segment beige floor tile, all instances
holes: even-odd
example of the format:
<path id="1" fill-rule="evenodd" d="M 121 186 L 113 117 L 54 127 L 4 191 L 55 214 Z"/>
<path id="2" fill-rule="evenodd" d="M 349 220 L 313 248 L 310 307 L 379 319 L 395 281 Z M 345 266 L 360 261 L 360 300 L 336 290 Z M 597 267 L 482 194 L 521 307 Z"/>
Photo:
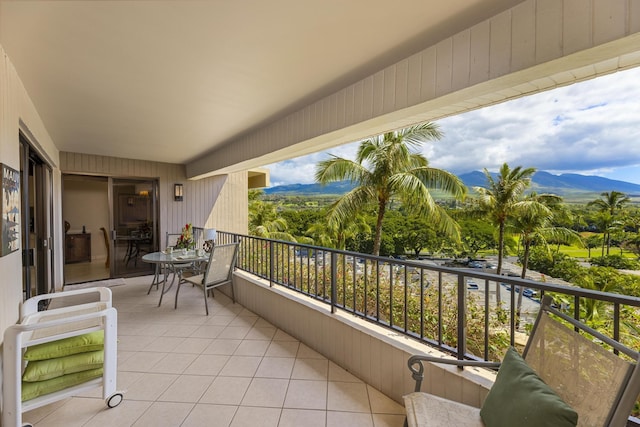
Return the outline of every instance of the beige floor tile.
<path id="1" fill-rule="evenodd" d="M 179 377 L 176 375 L 148 373 L 144 373 L 139 379 L 130 385 L 124 397 L 128 400 L 137 400 L 154 401 Z"/>
<path id="2" fill-rule="evenodd" d="M 371 414 L 347 412 L 343 412 L 327 411 L 327 420 L 326 427 L 343 427 L 347 426 L 352 427 L 373 427 L 373 422 Z"/>
<path id="3" fill-rule="evenodd" d="M 242 341 L 238 339 L 223 339 L 217 338 L 212 341 L 210 345 L 209 345 L 204 349 L 203 354 L 232 355 L 238 347 Z"/>
<path id="4" fill-rule="evenodd" d="M 240 407 L 238 408 L 230 427 L 277 427 L 280 417 L 281 409 L 277 408 L 268 408 L 246 407 Z"/>
<path id="5" fill-rule="evenodd" d="M 305 359 L 297 358 L 294 367 L 291 378 L 294 379 L 323 380 L 327 380 L 328 368 L 328 361 L 325 359 Z"/>
<path id="6" fill-rule="evenodd" d="M 282 409 L 289 381 L 284 379 L 258 378 L 254 378 L 251 383 L 241 403 L 241 406 L 277 407 Z"/>
<path id="7" fill-rule="evenodd" d="M 258 316 L 254 315 L 246 315 L 240 314 L 233 319 L 229 325 L 230 326 L 249 327 L 251 328 L 257 322 L 258 318 Z"/>
<path id="8" fill-rule="evenodd" d="M 161 336 L 165 334 L 171 327 L 171 325 L 169 324 L 157 323 L 153 324 L 150 324 L 146 326 L 143 330 L 144 335 L 149 336 Z"/>
<path id="9" fill-rule="evenodd" d="M 200 403 L 205 403 L 227 405 L 240 405 L 251 382 L 252 378 L 217 376 L 208 389 L 200 399 Z"/>
<path id="10" fill-rule="evenodd" d="M 154 402 L 149 408 L 133 425 L 135 427 L 171 427 L 180 426 L 181 424 L 187 417 L 195 404 L 187 403 L 161 402 Z"/>
<path id="11" fill-rule="evenodd" d="M 264 357 L 261 362 L 255 374 L 255 377 L 277 378 L 290 379 L 295 359 L 293 358 L 271 357 Z"/>
<path id="12" fill-rule="evenodd" d="M 198 338 L 203 338 L 214 339 L 218 337 L 223 331 L 225 327 L 221 326 L 211 325 L 202 325 L 197 328 L 191 335 L 191 337 Z"/>
<path id="13" fill-rule="evenodd" d="M 179 346 L 172 350 L 172 352 L 177 353 L 182 353 L 201 354 L 213 341 L 213 339 L 199 338 L 185 338 L 180 344 Z"/>
<path id="14" fill-rule="evenodd" d="M 164 358 L 147 370 L 148 372 L 176 374 L 182 374 L 193 362 L 198 356 L 197 354 L 177 353 L 169 353 Z"/>
<path id="15" fill-rule="evenodd" d="M 184 402 L 187 403 L 189 402 L 194 403 L 198 402 L 202 396 L 212 383 L 215 377 L 199 375 L 181 375 L 158 399 L 158 401 Z"/>
<path id="16" fill-rule="evenodd" d="M 372 414 L 374 425 L 374 427 L 404 427 L 405 415 L 381 414 Z"/>
<path id="17" fill-rule="evenodd" d="M 105 408 L 99 412 L 83 426 L 90 427 L 119 426 L 131 426 L 139 419 L 152 404 L 152 402 L 127 400 L 125 399 L 116 408 Z"/>
<path id="18" fill-rule="evenodd" d="M 37 427 L 56 426 L 71 426 L 69 427 L 81 426 L 87 422 L 106 407 L 104 400 L 100 399 L 86 398 L 72 398 L 67 401 L 61 406 L 51 413 L 40 420 L 36 425 Z"/>
<path id="19" fill-rule="evenodd" d="M 280 329 L 279 328 L 273 338 L 273 340 L 278 341 L 298 341 L 298 340 Z"/>
<path id="20" fill-rule="evenodd" d="M 299 348 L 297 357 L 301 358 L 316 359 L 323 359 L 325 360 L 328 359 L 321 354 L 302 343 L 300 343 L 300 347 Z"/>
<path id="21" fill-rule="evenodd" d="M 296 341 L 271 341 L 271 342 L 264 356 L 277 357 L 296 357 L 300 343 Z"/>
<path id="22" fill-rule="evenodd" d="M 228 326 L 233 320 L 236 316 L 234 315 L 223 315 L 217 314 L 215 315 L 211 315 L 210 314 L 209 319 L 207 319 L 205 323 L 207 325 L 218 326 Z"/>
<path id="23" fill-rule="evenodd" d="M 272 324 L 266 320 L 262 318 L 258 318 L 258 319 L 254 325 L 254 327 L 271 327 L 276 328 L 275 325 Z"/>
<path id="24" fill-rule="evenodd" d="M 363 383 L 329 382 L 328 386 L 327 409 L 331 411 L 339 411 L 362 412 L 371 413 L 366 386 L 367 385 Z"/>
<path id="25" fill-rule="evenodd" d="M 327 406 L 327 388 L 328 386 L 326 381 L 298 380 L 290 380 L 284 404 L 284 408 L 313 409 L 317 409 L 326 410 Z"/>
<path id="26" fill-rule="evenodd" d="M 233 339 L 243 339 L 247 335 L 251 328 L 250 326 L 228 326 L 219 334 L 218 338 Z"/>
<path id="27" fill-rule="evenodd" d="M 165 336 L 180 337 L 189 337 L 198 329 L 200 325 L 198 324 L 192 325 L 194 324 L 174 324 L 176 325 L 171 325 L 163 335 Z"/>
<path id="28" fill-rule="evenodd" d="M 336 364 L 330 361 L 329 362 L 329 372 L 328 377 L 329 381 L 348 382 L 357 382 L 362 383 L 362 380 L 361 380 Z"/>
<path id="29" fill-rule="evenodd" d="M 234 416 L 238 408 L 237 406 L 218 405 L 208 404 L 197 404 L 193 409 L 184 422 L 180 427 L 229 427 Z"/>
<path id="30" fill-rule="evenodd" d="M 325 427 L 326 423 L 326 411 L 295 409 L 283 409 L 278 427 L 298 427 L 302 426 L 307 427 Z"/>
<path id="31" fill-rule="evenodd" d="M 140 352 L 136 352 L 124 361 L 119 361 L 118 366 L 118 371 L 148 372 L 149 368 L 162 360 L 169 353 Z"/>
<path id="32" fill-rule="evenodd" d="M 68 402 L 72 398 L 67 398 L 32 410 L 27 412 L 23 413 L 22 418 L 24 423 L 28 422 L 34 424 L 38 422 L 44 418 L 60 408 Z"/>
<path id="33" fill-rule="evenodd" d="M 165 336 L 158 337 L 152 342 L 143 350 L 146 352 L 170 352 L 179 346 L 183 342 L 185 338 L 181 337 Z"/>
<path id="34" fill-rule="evenodd" d="M 227 362 L 220 372 L 220 375 L 226 376 L 253 377 L 262 359 L 261 357 L 251 356 L 232 356 Z"/>
<path id="35" fill-rule="evenodd" d="M 146 336 L 120 335 L 118 337 L 118 349 L 124 351 L 143 351 L 149 344 L 155 340 L 155 336 L 144 335 Z"/>
<path id="36" fill-rule="evenodd" d="M 405 414 L 405 410 L 404 406 L 396 402 L 373 387 L 367 384 L 367 391 L 369 396 L 369 400 L 371 407 L 372 413 L 377 414 L 390 414 L 403 415 Z"/>
<path id="37" fill-rule="evenodd" d="M 218 375 L 227 362 L 228 362 L 229 356 L 219 355 L 208 355 L 203 354 L 196 356 L 192 363 L 185 369 L 184 374 L 195 375 L 201 375 L 214 376 Z"/>
<path id="38" fill-rule="evenodd" d="M 233 355 L 246 356 L 263 356 L 266 352 L 267 348 L 269 347 L 270 341 L 262 340 L 252 340 L 244 339 L 239 345 Z"/>
<path id="39" fill-rule="evenodd" d="M 277 329 L 274 327 L 258 327 L 254 326 L 245 337 L 245 339 L 252 340 L 271 340 L 275 334 Z"/>

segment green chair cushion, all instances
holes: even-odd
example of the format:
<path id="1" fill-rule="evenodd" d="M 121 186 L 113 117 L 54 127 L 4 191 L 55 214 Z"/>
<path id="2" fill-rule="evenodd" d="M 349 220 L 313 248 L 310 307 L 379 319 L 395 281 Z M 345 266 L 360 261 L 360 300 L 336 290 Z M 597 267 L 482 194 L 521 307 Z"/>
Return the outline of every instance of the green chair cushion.
<path id="1" fill-rule="evenodd" d="M 481 418 L 487 427 L 571 427 L 576 426 L 578 419 L 578 414 L 568 405 L 548 386 L 537 375 L 527 364 L 514 348 L 510 348 L 507 352 L 497 375 L 496 380 L 487 397 L 480 411 Z"/>
<path id="2" fill-rule="evenodd" d="M 104 360 L 104 350 L 98 350 L 96 351 L 81 353 L 58 358 L 28 362 L 22 378 L 24 382 L 34 382 L 47 380 L 65 375 L 82 371 L 91 370 L 102 367 Z"/>
<path id="3" fill-rule="evenodd" d="M 80 353 L 99 350 L 103 349 L 104 343 L 104 330 L 94 332 L 40 344 L 27 348 L 23 356 L 25 360 L 31 361 L 51 359 L 70 355 Z"/>
<path id="4" fill-rule="evenodd" d="M 65 375 L 44 381 L 34 382 L 23 382 L 21 396 L 22 401 L 26 401 L 40 396 L 62 390 L 102 376 L 103 374 L 103 368 L 101 368 L 84 371 Z"/>

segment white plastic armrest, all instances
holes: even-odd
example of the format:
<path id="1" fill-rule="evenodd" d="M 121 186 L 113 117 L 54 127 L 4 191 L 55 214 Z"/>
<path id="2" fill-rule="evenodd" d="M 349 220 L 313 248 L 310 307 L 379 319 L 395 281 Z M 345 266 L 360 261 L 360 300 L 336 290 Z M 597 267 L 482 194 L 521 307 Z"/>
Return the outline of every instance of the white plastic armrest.
<path id="1" fill-rule="evenodd" d="M 99 302 L 106 303 L 108 307 L 111 307 L 112 294 L 110 289 L 105 287 L 93 287 L 95 288 L 90 288 L 46 294 L 44 294 L 32 297 L 22 303 L 20 309 L 20 317 L 21 319 L 34 313 L 38 312 L 38 303 L 43 300 L 47 300 L 84 294 L 97 293 L 100 295 Z"/>

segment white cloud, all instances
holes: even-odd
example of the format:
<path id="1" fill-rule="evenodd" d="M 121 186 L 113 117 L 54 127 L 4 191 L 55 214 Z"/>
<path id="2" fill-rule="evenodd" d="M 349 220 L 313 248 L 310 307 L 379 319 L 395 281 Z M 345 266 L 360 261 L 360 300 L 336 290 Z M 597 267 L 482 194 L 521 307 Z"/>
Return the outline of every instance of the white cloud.
<path id="1" fill-rule="evenodd" d="M 600 175 L 640 183 L 640 68 L 616 73 L 448 118 L 437 121 L 446 136 L 441 140 L 424 144 L 422 151 L 432 166 L 458 173 L 484 169 L 497 170 L 504 161 L 513 166 L 520 165 L 558 173 L 569 172 Z M 340 156 L 354 158 L 357 143 L 334 148 L 323 153 L 318 153 L 268 166 L 271 170 L 272 185 L 314 182 L 315 164 L 329 153 Z"/>

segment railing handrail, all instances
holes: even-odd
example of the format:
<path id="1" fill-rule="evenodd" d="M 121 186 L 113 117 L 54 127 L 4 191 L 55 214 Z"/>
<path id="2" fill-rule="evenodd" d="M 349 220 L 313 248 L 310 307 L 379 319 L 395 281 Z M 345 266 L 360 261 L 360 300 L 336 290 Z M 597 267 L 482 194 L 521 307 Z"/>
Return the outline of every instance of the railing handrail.
<path id="1" fill-rule="evenodd" d="M 574 318 L 579 318 L 581 297 L 613 304 L 613 339 L 619 340 L 621 306 L 640 307 L 640 298 L 626 295 L 605 292 L 549 282 L 543 282 L 463 268 L 427 264 L 418 260 L 406 260 L 327 248 L 312 245 L 223 232 L 219 230 L 219 241 L 225 239 L 244 240 L 254 253 L 243 253 L 237 258 L 239 268 L 268 279 L 272 285 L 276 283 L 286 286 L 329 304 L 332 312 L 339 308 L 378 324 L 456 354 L 459 358 L 470 357 L 465 348 L 467 341 L 465 323 L 467 319 L 467 282 L 470 278 L 484 281 L 485 339 L 484 347 L 485 353 L 484 358 L 488 359 L 489 344 L 490 285 L 502 284 L 511 286 L 509 304 L 510 326 L 510 341 L 513 346 L 519 320 L 515 318 L 515 300 L 518 296 L 516 290 L 529 288 L 540 292 L 541 296 L 549 292 L 562 294 L 573 300 Z M 443 308 L 442 295 L 446 285 L 457 290 L 457 347 L 452 347 L 443 341 Z M 435 285 L 425 278 L 425 271 L 437 274 L 438 310 L 438 338 L 424 336 L 424 317 L 434 313 L 424 311 L 425 290 Z M 408 329 L 408 306 L 414 292 L 419 292 L 420 304 L 420 333 Z M 403 321 L 395 321 L 393 316 L 397 314 L 393 293 L 404 292 L 404 304 Z M 389 301 L 380 301 L 380 278 L 388 281 Z M 380 309 L 387 302 L 389 321 L 381 320 Z M 456 283 L 446 283 L 442 280 L 444 275 L 457 277 Z M 256 247 L 256 242 L 269 246 L 267 254 Z M 376 314 L 369 313 L 367 309 L 369 303 L 375 304 Z M 356 286 L 363 286 L 361 294 L 356 292 Z M 325 269 L 327 261 L 331 263 L 330 272 Z M 414 286 L 416 281 L 420 284 L 419 289 Z M 342 295 L 343 300 L 339 301 L 338 292 Z M 369 288 L 376 285 L 375 293 Z M 358 269 L 358 263 L 362 266 L 362 273 Z M 331 289 L 325 289 L 327 281 Z M 359 311 L 358 304 L 365 308 Z M 293 262 L 290 252 L 293 248 Z M 347 293 L 353 291 L 347 300 Z M 346 281 L 349 274 L 351 282 Z M 343 284 L 338 283 L 340 276 Z M 305 280 L 308 286 L 304 290 Z M 306 271 L 307 277 L 301 276 Z M 502 288 L 498 287 L 502 296 Z M 375 280 L 375 284 L 368 281 Z M 376 300 L 371 302 L 373 296 Z"/>

